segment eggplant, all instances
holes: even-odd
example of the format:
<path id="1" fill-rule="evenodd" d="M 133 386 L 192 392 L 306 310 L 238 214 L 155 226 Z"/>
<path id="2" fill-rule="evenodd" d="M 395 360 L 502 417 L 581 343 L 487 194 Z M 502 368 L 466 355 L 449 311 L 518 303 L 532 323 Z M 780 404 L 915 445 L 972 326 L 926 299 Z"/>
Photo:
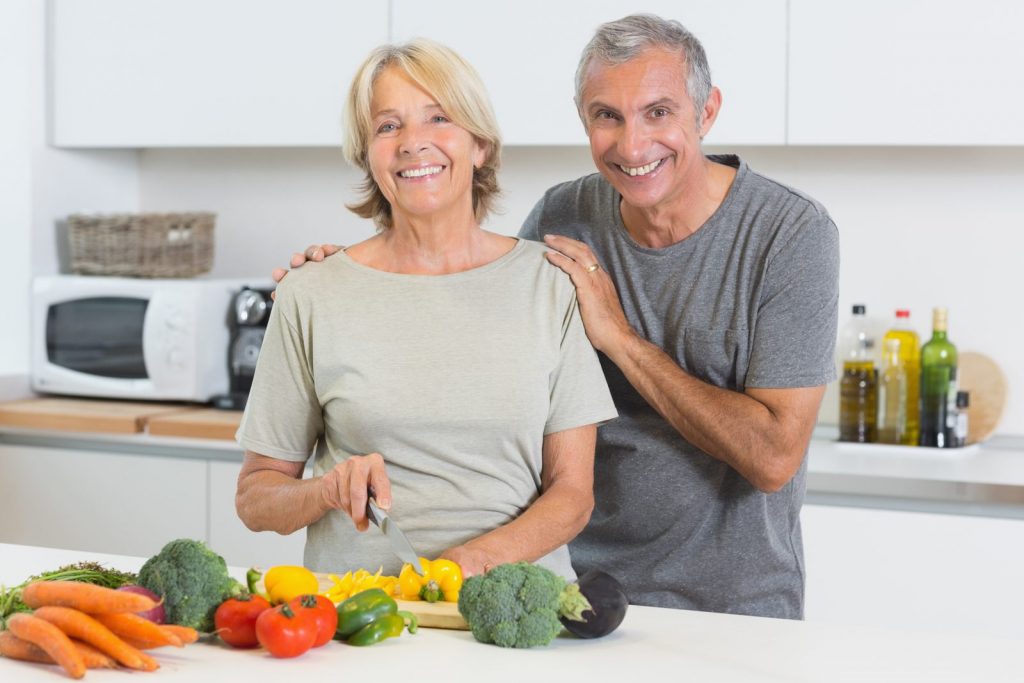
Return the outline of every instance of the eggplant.
<path id="1" fill-rule="evenodd" d="M 577 637 L 588 639 L 602 637 L 611 633 L 620 625 L 627 611 L 628 599 L 624 590 L 619 581 L 609 574 L 599 570 L 590 570 L 578 578 L 577 583 L 581 592 L 591 605 L 591 609 L 582 612 L 583 622 L 563 617 L 559 618 L 565 628 Z"/>

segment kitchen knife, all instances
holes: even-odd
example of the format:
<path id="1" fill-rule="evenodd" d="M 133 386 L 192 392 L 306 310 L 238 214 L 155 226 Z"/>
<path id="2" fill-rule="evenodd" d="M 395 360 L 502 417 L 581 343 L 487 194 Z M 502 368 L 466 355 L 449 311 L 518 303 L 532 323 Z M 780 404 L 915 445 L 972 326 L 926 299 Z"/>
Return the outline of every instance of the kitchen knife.
<path id="1" fill-rule="evenodd" d="M 367 504 L 367 515 L 370 521 L 378 526 L 390 544 L 395 555 L 405 563 L 411 564 L 418 573 L 422 573 L 423 570 L 417 553 L 403 532 L 384 511 L 379 508 L 373 498 L 369 496 Z"/>

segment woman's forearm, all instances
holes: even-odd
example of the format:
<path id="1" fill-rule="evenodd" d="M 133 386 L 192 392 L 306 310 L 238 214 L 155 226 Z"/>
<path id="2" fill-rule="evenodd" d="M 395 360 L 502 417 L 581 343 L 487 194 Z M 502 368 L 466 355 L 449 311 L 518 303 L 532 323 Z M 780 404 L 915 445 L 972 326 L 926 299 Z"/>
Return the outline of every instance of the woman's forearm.
<path id="1" fill-rule="evenodd" d="M 246 527 L 254 531 L 270 530 L 282 534 L 290 534 L 311 524 L 321 518 L 329 508 L 324 501 L 320 478 L 300 479 L 304 464 L 283 461 L 265 462 L 272 459 L 248 453 L 239 478 L 236 496 L 236 511 Z"/>
<path id="2" fill-rule="evenodd" d="M 567 483 L 555 483 L 539 497 L 516 519 L 465 544 L 468 549 L 477 550 L 484 553 L 490 566 L 522 560 L 535 561 L 570 541 L 581 532 L 589 520 L 593 507 L 593 488 L 583 488 Z"/>

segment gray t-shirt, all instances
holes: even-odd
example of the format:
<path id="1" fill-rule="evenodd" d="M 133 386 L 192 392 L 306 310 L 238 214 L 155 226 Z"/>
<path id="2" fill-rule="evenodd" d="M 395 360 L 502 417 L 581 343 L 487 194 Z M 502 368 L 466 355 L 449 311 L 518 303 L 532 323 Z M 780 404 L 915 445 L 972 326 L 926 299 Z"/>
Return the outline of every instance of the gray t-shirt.
<path id="1" fill-rule="evenodd" d="M 420 554 L 429 558 L 515 519 L 540 495 L 543 435 L 610 419 L 616 415 L 597 357 L 583 330 L 571 280 L 545 260 L 543 246 L 520 239 L 509 253 L 484 266 L 456 274 L 437 276 L 393 274 L 360 265 L 343 252 L 320 263 L 310 263 L 290 274 L 279 287 L 238 438 L 242 447 L 267 456 L 298 462 L 307 460 L 316 444 L 313 474 L 318 477 L 353 454 L 382 453 L 393 488 L 391 515 Z M 347 515 L 333 510 L 308 528 L 304 564 L 317 571 L 343 572 L 360 568 L 394 574 L 401 568 L 382 535 L 373 528 L 360 535 Z M 572 579 L 573 575 L 565 545 L 538 562 Z"/>
<path id="2" fill-rule="evenodd" d="M 837 323 L 838 231 L 821 204 L 755 172 L 734 156 L 711 158 L 737 168 L 735 180 L 721 206 L 694 235 L 661 250 L 639 246 L 627 233 L 621 219 L 619 194 L 599 173 L 551 188 L 533 210 L 520 235 L 533 240 L 551 232 L 587 242 L 615 284 L 628 320 L 638 333 L 664 350 L 686 372 L 713 385 L 741 392 L 748 387 L 813 387 L 834 379 L 833 350 Z M 620 579 L 635 604 L 794 618 L 802 617 L 804 568 L 799 516 L 805 489 L 805 462 L 787 485 L 771 496 L 760 492 L 732 468 L 689 443 L 641 397 L 615 365 L 599 353 L 620 417 L 599 429 L 595 474 L 596 509 L 586 530 L 569 546 L 577 573 L 600 567 Z"/>

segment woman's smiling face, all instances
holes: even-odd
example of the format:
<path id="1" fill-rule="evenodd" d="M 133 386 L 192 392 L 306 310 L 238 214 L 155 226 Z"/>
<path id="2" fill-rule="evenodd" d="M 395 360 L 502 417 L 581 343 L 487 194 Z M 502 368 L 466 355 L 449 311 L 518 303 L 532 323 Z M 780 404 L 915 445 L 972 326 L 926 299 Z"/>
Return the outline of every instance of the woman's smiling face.
<path id="1" fill-rule="evenodd" d="M 443 217 L 448 214 L 455 220 L 473 217 L 472 189 L 474 168 L 485 161 L 485 149 L 469 132 L 452 122 L 432 95 L 424 90 L 401 69 L 393 66 L 385 69 L 374 82 L 371 104 L 371 129 L 367 156 L 372 176 L 391 207 L 393 218 L 397 224 L 412 217 Z"/>

